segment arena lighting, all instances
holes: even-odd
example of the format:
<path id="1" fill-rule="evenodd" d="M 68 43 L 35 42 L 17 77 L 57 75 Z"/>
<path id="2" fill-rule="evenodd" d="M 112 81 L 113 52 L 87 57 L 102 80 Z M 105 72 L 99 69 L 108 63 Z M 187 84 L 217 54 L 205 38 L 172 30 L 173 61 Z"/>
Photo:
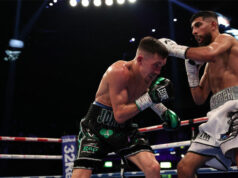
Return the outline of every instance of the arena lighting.
<path id="1" fill-rule="evenodd" d="M 130 43 L 135 42 L 135 38 L 134 37 L 129 40 Z"/>
<path id="2" fill-rule="evenodd" d="M 111 168 L 113 165 L 112 161 L 105 161 L 104 166 L 106 168 Z"/>
<path id="3" fill-rule="evenodd" d="M 128 0 L 129 3 L 135 3 L 137 1 L 135 0 Z"/>
<path id="4" fill-rule="evenodd" d="M 57 3 L 57 0 L 53 0 L 54 3 Z"/>
<path id="5" fill-rule="evenodd" d="M 105 0 L 105 4 L 108 6 L 114 5 L 113 4 L 113 0 Z"/>
<path id="6" fill-rule="evenodd" d="M 220 25 L 224 25 L 226 27 L 230 26 L 230 20 L 228 18 L 221 14 L 216 12 L 216 13 L 218 16 L 218 24 Z"/>
<path id="7" fill-rule="evenodd" d="M 50 1 L 49 6 L 53 6 L 53 3 L 51 2 Z"/>
<path id="8" fill-rule="evenodd" d="M 125 0 L 117 0 L 117 3 L 121 5 L 125 3 Z"/>
<path id="9" fill-rule="evenodd" d="M 93 2 L 95 6 L 99 7 L 99 5 L 100 7 L 102 3 L 101 0 L 94 0 Z"/>
<path id="10" fill-rule="evenodd" d="M 70 0 L 69 2 L 70 6 L 74 7 L 77 6 L 77 0 Z"/>
<path id="11" fill-rule="evenodd" d="M 238 29 L 231 28 L 227 30 L 226 29 L 225 33 L 229 34 L 233 36 L 234 36 L 234 39 L 235 37 L 238 41 Z"/>
<path id="12" fill-rule="evenodd" d="M 20 40 L 16 39 L 10 39 L 9 42 L 9 46 L 13 48 L 23 48 L 24 46 L 24 42 Z"/>
<path id="13" fill-rule="evenodd" d="M 172 168 L 172 163 L 170 162 L 160 162 L 160 166 L 163 170 L 164 167 L 165 169 Z"/>
<path id="14" fill-rule="evenodd" d="M 81 4 L 82 2 L 82 6 L 87 7 L 89 6 L 89 0 L 82 0 Z"/>
<path id="15" fill-rule="evenodd" d="M 156 32 L 156 29 L 152 29 L 152 32 Z"/>

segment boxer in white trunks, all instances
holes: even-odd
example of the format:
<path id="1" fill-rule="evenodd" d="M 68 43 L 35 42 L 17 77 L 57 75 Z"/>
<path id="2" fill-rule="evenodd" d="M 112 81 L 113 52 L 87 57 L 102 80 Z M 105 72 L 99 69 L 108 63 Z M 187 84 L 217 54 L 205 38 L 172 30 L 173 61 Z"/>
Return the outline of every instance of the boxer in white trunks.
<path id="1" fill-rule="evenodd" d="M 190 88 L 194 102 L 199 105 L 203 104 L 206 101 L 211 91 L 213 95 L 210 100 L 211 111 L 207 113 L 208 121 L 200 126 L 198 135 L 191 145 L 187 153 L 177 166 L 179 178 L 193 178 L 198 168 L 205 164 L 211 167 L 222 170 L 227 170 L 231 165 L 233 160 L 238 165 L 238 113 L 238 41 L 230 35 L 226 34 L 220 34 L 219 29 L 218 22 L 216 13 L 211 11 L 202 11 L 195 14 L 191 17 L 191 23 L 192 33 L 199 45 L 199 47 L 190 47 L 179 45 L 174 41 L 165 38 L 159 39 L 167 48 L 170 56 L 172 56 L 185 59 L 185 64 Z M 205 62 L 207 61 L 201 81 L 199 78 L 199 67 Z"/>

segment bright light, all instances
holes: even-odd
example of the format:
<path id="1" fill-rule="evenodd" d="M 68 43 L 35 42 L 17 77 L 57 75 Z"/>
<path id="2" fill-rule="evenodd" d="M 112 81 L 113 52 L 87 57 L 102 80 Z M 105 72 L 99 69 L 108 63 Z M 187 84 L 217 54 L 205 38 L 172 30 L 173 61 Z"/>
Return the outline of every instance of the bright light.
<path id="1" fill-rule="evenodd" d="M 176 22 L 177 22 L 177 18 L 174 18 L 173 21 Z"/>
<path id="2" fill-rule="evenodd" d="M 105 3 L 108 7 L 109 6 L 113 5 L 113 0 L 106 0 Z"/>
<path id="3" fill-rule="evenodd" d="M 24 46 L 24 42 L 20 40 L 16 39 L 10 39 L 9 42 L 9 46 L 15 48 L 23 48 Z"/>
<path id="4" fill-rule="evenodd" d="M 155 32 L 156 30 L 157 29 L 152 29 L 152 32 Z"/>
<path id="5" fill-rule="evenodd" d="M 172 168 L 172 163 L 170 162 L 160 162 L 160 167 L 163 168 Z"/>
<path id="6" fill-rule="evenodd" d="M 49 3 L 49 6 L 53 6 L 53 3 Z"/>
<path id="7" fill-rule="evenodd" d="M 117 3 L 120 4 L 120 5 L 125 3 L 125 0 L 117 0 Z"/>
<path id="8" fill-rule="evenodd" d="M 94 0 L 94 5 L 98 7 L 99 5 L 100 7 L 102 3 L 101 0 Z"/>
<path id="9" fill-rule="evenodd" d="M 160 156 L 160 153 L 155 153 L 155 156 Z"/>
<path id="10" fill-rule="evenodd" d="M 78 6 L 77 5 L 77 0 L 70 0 L 69 3 L 72 7 Z"/>
<path id="11" fill-rule="evenodd" d="M 229 20 L 227 19 L 229 18 L 224 17 L 226 16 L 220 15 L 218 17 L 218 24 L 221 24 L 225 26 L 226 27 L 228 27 L 230 24 Z"/>
<path id="12" fill-rule="evenodd" d="M 89 0 L 82 0 L 82 6 L 86 7 L 89 6 Z"/>
<path id="13" fill-rule="evenodd" d="M 135 38 L 131 38 L 130 40 L 131 44 L 133 42 L 135 42 Z"/>
<path id="14" fill-rule="evenodd" d="M 53 0 L 54 3 L 57 3 L 57 0 Z"/>
<path id="15" fill-rule="evenodd" d="M 112 161 L 107 161 L 104 163 L 104 167 L 108 168 L 113 166 L 113 165 Z"/>
<path id="16" fill-rule="evenodd" d="M 183 154 L 181 154 L 182 159 L 185 155 Z"/>
<path id="17" fill-rule="evenodd" d="M 175 155 L 177 153 L 175 151 L 171 151 L 170 153 L 171 155 Z"/>
<path id="18" fill-rule="evenodd" d="M 135 0 L 128 0 L 130 4 L 131 3 L 135 3 L 137 1 Z"/>

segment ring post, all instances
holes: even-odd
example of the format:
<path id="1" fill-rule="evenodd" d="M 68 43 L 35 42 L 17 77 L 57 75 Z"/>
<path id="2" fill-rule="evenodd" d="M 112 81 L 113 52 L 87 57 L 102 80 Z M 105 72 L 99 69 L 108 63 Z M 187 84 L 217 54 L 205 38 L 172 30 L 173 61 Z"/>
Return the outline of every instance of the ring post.
<path id="1" fill-rule="evenodd" d="M 62 145 L 63 165 L 63 177 L 66 178 L 71 178 L 72 174 L 72 172 L 74 161 L 76 157 L 77 153 L 77 137 L 74 135 L 70 135 L 66 136 L 62 136 Z"/>

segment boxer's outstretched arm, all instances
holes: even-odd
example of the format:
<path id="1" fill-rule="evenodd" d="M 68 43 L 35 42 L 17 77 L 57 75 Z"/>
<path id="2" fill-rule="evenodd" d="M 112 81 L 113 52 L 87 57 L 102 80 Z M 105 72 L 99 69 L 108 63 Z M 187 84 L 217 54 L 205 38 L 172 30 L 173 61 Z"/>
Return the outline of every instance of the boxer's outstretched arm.
<path id="1" fill-rule="evenodd" d="M 163 38 L 157 39 L 165 45 L 169 52 L 169 55 L 172 56 L 185 59 L 189 59 L 198 61 L 209 62 L 213 62 L 217 59 L 218 56 L 231 48 L 235 39 L 231 36 L 227 34 L 221 34 L 215 39 L 216 40 L 207 46 L 197 47 L 191 47 L 180 45 L 178 45 L 175 41 L 165 38 Z"/>
<path id="2" fill-rule="evenodd" d="M 224 54 L 223 53 L 231 48 L 234 39 L 230 35 L 224 34 L 220 34 L 215 40 L 215 41 L 210 44 L 210 45 L 202 47 L 190 48 L 186 51 L 186 56 L 187 58 L 199 61 L 212 62 L 214 62 L 220 54 Z"/>

